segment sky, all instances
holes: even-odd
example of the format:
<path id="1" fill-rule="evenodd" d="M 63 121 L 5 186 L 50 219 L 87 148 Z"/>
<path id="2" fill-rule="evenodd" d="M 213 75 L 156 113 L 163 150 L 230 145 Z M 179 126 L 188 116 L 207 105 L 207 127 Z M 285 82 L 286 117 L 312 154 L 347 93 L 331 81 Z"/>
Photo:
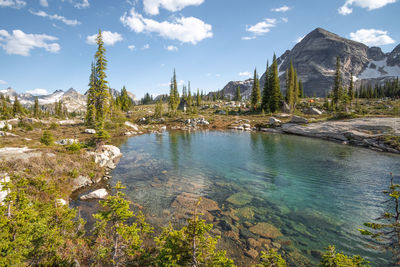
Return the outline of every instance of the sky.
<path id="1" fill-rule="evenodd" d="M 320 27 L 347 38 L 362 42 L 370 46 L 380 46 L 384 52 L 390 52 L 400 41 L 400 31 L 398 15 L 400 11 L 400 0 L 172 0 L 0 0 L 0 89 L 11 87 L 18 92 L 29 92 L 35 94 L 45 94 L 60 89 L 65 91 L 72 87 L 82 93 L 86 92 L 90 73 L 90 66 L 96 51 L 95 37 L 100 28 L 103 32 L 108 63 L 107 77 L 110 87 L 120 90 L 124 86 L 140 98 L 147 92 L 155 95 L 169 92 L 169 83 L 175 67 L 180 86 L 190 81 L 192 90 L 214 91 L 222 89 L 229 81 L 245 80 L 251 76 L 256 67 L 260 75 L 264 71 L 267 60 L 271 60 L 274 52 L 278 56 L 295 45 L 303 37 L 315 28 Z"/>

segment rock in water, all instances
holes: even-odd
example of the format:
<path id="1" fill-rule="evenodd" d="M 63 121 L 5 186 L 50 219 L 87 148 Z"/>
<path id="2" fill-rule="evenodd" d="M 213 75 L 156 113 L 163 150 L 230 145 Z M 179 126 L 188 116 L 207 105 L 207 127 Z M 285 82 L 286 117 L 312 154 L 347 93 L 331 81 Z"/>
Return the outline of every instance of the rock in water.
<path id="1" fill-rule="evenodd" d="M 247 204 L 251 202 L 253 198 L 251 195 L 241 192 L 237 193 L 236 193 L 227 198 L 226 201 L 234 205 L 238 206 L 242 206 Z"/>
<path id="2" fill-rule="evenodd" d="M 262 236 L 267 238 L 274 239 L 283 235 L 282 234 L 275 226 L 265 222 L 262 222 L 258 223 L 249 229 L 252 233 Z"/>
<path id="3" fill-rule="evenodd" d="M 105 199 L 108 195 L 108 193 L 106 189 L 102 188 L 94 191 L 88 194 L 84 195 L 80 197 L 81 200 L 94 199 Z"/>

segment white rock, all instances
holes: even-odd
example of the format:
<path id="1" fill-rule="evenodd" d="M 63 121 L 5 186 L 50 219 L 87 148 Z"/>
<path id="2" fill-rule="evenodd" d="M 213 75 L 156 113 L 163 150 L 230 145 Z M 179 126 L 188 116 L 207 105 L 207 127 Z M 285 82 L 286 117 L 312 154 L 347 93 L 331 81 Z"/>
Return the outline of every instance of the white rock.
<path id="1" fill-rule="evenodd" d="M 105 199 L 108 195 L 108 191 L 107 193 L 106 189 L 102 188 L 94 191 L 88 194 L 84 195 L 80 197 L 81 200 L 94 199 Z"/>
<path id="2" fill-rule="evenodd" d="M 91 134 L 96 134 L 96 131 L 93 129 L 86 129 L 85 128 L 84 133 Z"/>
<path id="3" fill-rule="evenodd" d="M 124 135 L 127 136 L 131 136 L 132 134 L 132 132 L 125 132 Z"/>
<path id="4" fill-rule="evenodd" d="M 242 127 L 246 129 L 247 128 L 251 128 L 251 125 L 249 124 L 243 124 Z"/>
<path id="5" fill-rule="evenodd" d="M 5 173 L 6 174 L 2 173 L 4 174 L 0 174 L 0 203 L 1 205 L 8 194 L 9 192 L 9 190 L 3 190 L 3 183 L 11 182 L 10 181 L 10 177 Z"/>
<path id="6" fill-rule="evenodd" d="M 304 111 L 305 114 L 314 115 L 321 115 L 322 113 L 323 112 L 314 107 L 311 107 Z"/>
<path id="7" fill-rule="evenodd" d="M 57 203 L 63 206 L 67 205 L 68 204 L 66 200 L 62 199 L 56 199 Z"/>
<path id="8" fill-rule="evenodd" d="M 162 131 L 166 131 L 167 129 L 167 127 L 165 126 L 163 126 L 159 129 Z"/>
<path id="9" fill-rule="evenodd" d="M 59 123 L 57 124 L 64 125 L 76 125 L 84 123 L 84 121 L 82 120 L 62 120 L 57 122 Z"/>
<path id="10" fill-rule="evenodd" d="M 138 126 L 128 121 L 127 120 L 124 124 L 124 125 L 129 127 L 133 129 L 134 131 L 138 132 L 139 130 Z"/>
<path id="11" fill-rule="evenodd" d="M 0 129 L 2 129 L 6 128 L 6 130 L 11 131 L 12 129 L 12 125 L 8 123 L 6 122 L 8 121 L 0 121 Z"/>
<path id="12" fill-rule="evenodd" d="M 122 155 L 119 148 L 111 145 L 104 145 L 100 148 L 100 152 L 89 152 L 90 154 L 94 156 L 95 163 L 99 164 L 101 168 L 102 167 L 107 167 L 111 169 L 113 169 L 116 167 L 114 161 L 118 158 L 122 156 Z"/>
<path id="13" fill-rule="evenodd" d="M 278 126 L 282 123 L 281 122 L 280 120 L 275 118 L 276 117 L 270 117 L 269 120 L 269 124 L 274 126 Z"/>
<path id="14" fill-rule="evenodd" d="M 93 183 L 91 179 L 87 176 L 86 176 L 81 175 L 74 179 L 73 178 L 73 182 L 72 191 L 74 191 L 83 187 L 85 187 L 92 184 Z"/>
<path id="15" fill-rule="evenodd" d="M 70 145 L 74 143 L 78 143 L 78 140 L 76 139 L 62 139 L 57 141 L 54 143 L 61 145 Z"/>
<path id="16" fill-rule="evenodd" d="M 18 135 L 12 133 L 1 131 L 0 132 L 0 136 L 5 136 L 18 137 Z"/>

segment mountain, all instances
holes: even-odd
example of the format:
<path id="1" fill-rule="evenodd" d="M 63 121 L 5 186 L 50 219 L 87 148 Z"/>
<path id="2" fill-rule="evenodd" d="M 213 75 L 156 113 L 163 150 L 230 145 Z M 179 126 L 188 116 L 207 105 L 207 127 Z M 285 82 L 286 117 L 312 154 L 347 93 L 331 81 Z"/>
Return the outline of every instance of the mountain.
<path id="1" fill-rule="evenodd" d="M 321 28 L 317 28 L 307 35 L 290 50 L 288 50 L 277 59 L 282 92 L 285 92 L 285 71 L 289 67 L 291 59 L 300 79 L 302 80 L 305 94 L 309 96 L 315 95 L 322 97 L 327 95 L 332 88 L 336 66 L 336 57 L 340 56 L 343 84 L 348 86 L 352 72 L 357 84 L 364 83 L 373 83 L 380 82 L 400 76 L 400 44 L 390 53 L 383 53 L 379 47 L 369 47 L 364 44 L 344 38 Z M 232 89 L 232 82 L 229 82 L 224 88 L 225 95 L 235 95 L 236 87 Z M 242 95 L 246 97 L 251 93 L 251 84 L 241 88 Z M 265 79 L 265 72 L 260 79 L 260 86 L 262 91 Z"/>
<path id="2" fill-rule="evenodd" d="M 57 90 L 50 94 L 46 95 L 42 95 L 38 96 L 39 104 L 42 105 L 46 108 L 54 108 L 54 103 L 61 100 L 69 112 L 82 112 L 86 111 L 86 107 L 87 99 L 86 93 L 83 95 L 75 90 L 74 88 L 70 88 L 65 92 L 62 90 Z M 25 106 L 32 106 L 34 103 L 35 96 L 29 93 L 23 93 L 19 94 L 13 89 L 10 87 L 6 89 L 0 90 L 0 94 L 11 97 L 10 98 L 12 102 L 15 96 L 17 96 L 21 104 Z M 117 96 L 121 93 L 114 89 L 111 89 L 111 92 L 115 98 Z M 137 101 L 135 95 L 128 91 L 128 96 L 132 98 L 133 101 Z"/>

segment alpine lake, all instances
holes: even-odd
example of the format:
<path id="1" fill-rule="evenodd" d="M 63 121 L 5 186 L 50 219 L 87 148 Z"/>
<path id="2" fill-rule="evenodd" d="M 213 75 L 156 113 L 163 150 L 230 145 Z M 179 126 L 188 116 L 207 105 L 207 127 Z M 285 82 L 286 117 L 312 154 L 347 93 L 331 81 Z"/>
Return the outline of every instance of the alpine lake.
<path id="1" fill-rule="evenodd" d="M 120 181 L 126 186 L 125 193 L 135 206 L 141 208 L 149 223 L 156 227 L 156 232 L 171 221 L 175 227 L 182 226 L 193 211 L 198 198 L 203 197 L 198 208 L 208 222 L 214 225 L 212 234 L 221 235 L 218 248 L 225 249 L 238 266 L 250 266 L 256 262 L 254 252 L 274 248 L 287 258 L 291 266 L 317 266 L 325 247 L 334 244 L 338 250 L 350 255 L 357 254 L 368 259 L 373 266 L 391 266 L 391 257 L 389 253 L 372 249 L 367 238 L 362 236 L 357 229 L 363 228 L 363 222 L 373 221 L 385 211 L 385 195 L 381 192 L 389 187 L 391 171 L 397 180 L 400 173 L 400 156 L 322 140 L 290 135 L 225 131 L 199 131 L 193 132 L 171 131 L 160 134 L 148 134 L 125 139 L 118 144 L 123 155 L 109 182 L 111 187 Z M 84 217 L 88 217 L 98 207 L 97 200 L 84 202 L 75 200 L 75 205 L 80 206 Z"/>

